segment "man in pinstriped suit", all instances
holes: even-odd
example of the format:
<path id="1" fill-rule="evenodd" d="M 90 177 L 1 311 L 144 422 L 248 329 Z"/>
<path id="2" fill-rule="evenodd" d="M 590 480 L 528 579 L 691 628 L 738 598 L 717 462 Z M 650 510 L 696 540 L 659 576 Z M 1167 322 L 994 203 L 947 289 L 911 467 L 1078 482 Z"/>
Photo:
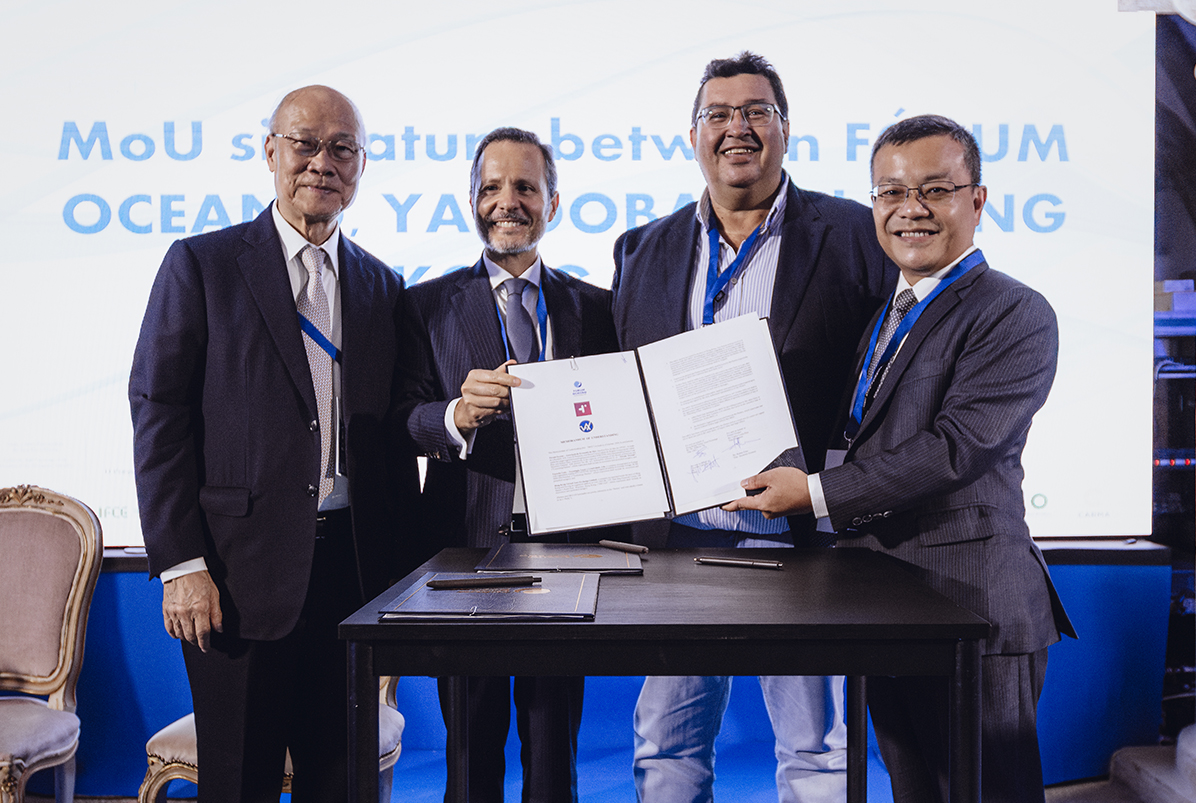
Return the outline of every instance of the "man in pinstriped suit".
<path id="1" fill-rule="evenodd" d="M 1032 418 L 1047 398 L 1056 370 L 1058 335 L 1055 314 L 1042 295 L 988 266 L 972 241 L 987 195 L 980 181 L 980 157 L 973 135 L 947 118 L 923 115 L 896 123 L 880 135 L 872 152 L 873 214 L 878 240 L 903 273 L 893 301 L 878 313 L 857 351 L 857 371 L 845 433 L 845 463 L 808 476 L 794 468 L 777 468 L 745 480 L 744 488 L 765 490 L 728 506 L 777 516 L 812 510 L 836 527 L 839 547 L 862 547 L 891 554 L 932 587 L 991 622 L 992 629 L 982 648 L 982 795 L 986 803 L 1041 802 L 1044 798 L 1035 708 L 1044 682 L 1048 646 L 1065 634 L 1075 635 L 1024 519 L 1021 455 Z M 868 681 L 868 703 L 897 803 L 931 803 L 947 800 L 947 681 L 935 678 L 878 678 Z M 886 347 L 883 323 L 890 307 L 902 307 L 902 293 L 912 302 Z"/>
<path id="2" fill-rule="evenodd" d="M 410 370 L 408 432 L 430 458 L 422 499 L 425 531 L 440 538 L 440 546 L 490 547 L 519 536 L 511 530 L 515 469 L 512 424 L 509 413 L 509 388 L 520 382 L 505 371 L 510 363 L 617 351 L 608 292 L 543 265 L 536 247 L 557 210 L 556 173 L 551 150 L 530 132 L 502 127 L 488 134 L 478 145 L 471 175 L 471 206 L 485 251 L 475 266 L 415 286 L 409 291 L 414 348 L 422 363 Z M 514 698 L 523 759 L 523 802 L 576 801 L 576 752 L 585 678 L 514 678 Z M 504 750 L 509 724 L 511 680 L 505 677 L 469 677 L 469 800 L 503 800 Z M 528 331 L 526 344 L 517 335 L 519 312 Z M 512 282 L 526 281 L 520 296 Z M 441 683 L 442 708 L 447 690 Z"/>

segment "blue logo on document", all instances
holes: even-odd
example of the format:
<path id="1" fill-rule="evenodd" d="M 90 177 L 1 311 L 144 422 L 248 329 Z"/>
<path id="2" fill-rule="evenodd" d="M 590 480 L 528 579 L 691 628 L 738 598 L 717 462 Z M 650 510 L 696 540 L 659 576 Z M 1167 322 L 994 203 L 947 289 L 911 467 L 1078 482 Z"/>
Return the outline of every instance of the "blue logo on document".
<path id="1" fill-rule="evenodd" d="M 590 433 L 593 429 L 593 425 L 592 421 L 588 420 L 583 420 L 579 425 L 580 430 L 584 433 Z"/>

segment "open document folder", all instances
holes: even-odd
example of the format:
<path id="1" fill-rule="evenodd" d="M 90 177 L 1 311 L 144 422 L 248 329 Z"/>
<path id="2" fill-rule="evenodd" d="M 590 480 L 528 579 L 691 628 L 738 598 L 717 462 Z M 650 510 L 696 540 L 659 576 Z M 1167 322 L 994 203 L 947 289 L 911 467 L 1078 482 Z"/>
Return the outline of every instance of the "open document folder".
<path id="1" fill-rule="evenodd" d="M 634 351 L 515 365 L 507 369 L 523 382 L 510 393 L 516 441 L 530 533 L 538 534 L 676 516 L 723 504 L 746 495 L 739 482 L 763 469 L 784 451 L 799 446 L 788 401 L 766 320 L 744 316 L 645 345 Z"/>

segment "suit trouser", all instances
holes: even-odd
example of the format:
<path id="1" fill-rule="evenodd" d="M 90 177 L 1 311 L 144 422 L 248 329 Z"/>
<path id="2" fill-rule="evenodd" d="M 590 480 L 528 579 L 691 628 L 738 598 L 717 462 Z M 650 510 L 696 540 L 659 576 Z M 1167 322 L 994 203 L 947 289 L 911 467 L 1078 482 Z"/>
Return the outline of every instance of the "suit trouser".
<path id="1" fill-rule="evenodd" d="M 584 691 L 584 677 L 468 677 L 467 681 L 469 780 L 469 800 L 473 803 L 501 803 L 504 794 L 505 748 L 510 726 L 511 689 L 513 680 L 517 725 L 520 740 L 523 777 L 522 803 L 565 803 L 578 800 L 576 758 Z M 437 685 L 446 726 L 450 724 L 447 678 L 440 678 Z"/>
<path id="2" fill-rule="evenodd" d="M 293 803 L 327 803 L 347 800 L 347 692 L 346 647 L 337 637 L 337 624 L 361 606 L 352 542 L 346 514 L 344 526 L 317 542 L 312 576 L 300 621 L 293 632 L 276 641 L 257 641 L 216 633 L 206 654 L 186 641 L 182 645 L 195 711 L 200 778 L 198 786 L 199 803 L 254 803 L 279 800 L 286 752 L 290 748 L 294 770 L 292 799 Z"/>
<path id="3" fill-rule="evenodd" d="M 988 655 L 982 657 L 982 681 L 981 792 L 984 803 L 1043 803 L 1045 797 L 1036 723 L 1036 710 L 1046 673 L 1047 649 L 1030 654 Z M 949 711 L 949 678 L 935 677 L 892 678 L 878 677 L 867 680 L 867 701 L 880 751 L 890 775 L 895 803 L 941 803 L 948 799 Z"/>

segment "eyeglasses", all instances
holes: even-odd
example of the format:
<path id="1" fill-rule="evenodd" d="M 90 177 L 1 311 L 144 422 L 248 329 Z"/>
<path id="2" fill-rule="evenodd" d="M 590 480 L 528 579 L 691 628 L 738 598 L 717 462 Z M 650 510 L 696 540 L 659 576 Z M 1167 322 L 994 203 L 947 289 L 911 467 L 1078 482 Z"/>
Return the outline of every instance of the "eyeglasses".
<path id="1" fill-rule="evenodd" d="M 957 190 L 980 185 L 976 183 L 960 185 L 947 181 L 930 181 L 915 187 L 897 184 L 882 184 L 871 188 L 871 199 L 875 205 L 887 207 L 898 206 L 905 203 L 910 193 L 915 192 L 919 201 L 923 204 L 929 206 L 943 205 L 952 201 Z"/>
<path id="2" fill-rule="evenodd" d="M 766 127 L 772 122 L 774 114 L 785 120 L 784 116 L 777 107 L 770 103 L 751 103 L 740 106 L 720 105 L 708 106 L 698 112 L 697 117 L 712 129 L 722 129 L 727 127 L 731 124 L 735 111 L 739 111 L 747 125 L 754 128 L 761 128 Z"/>
<path id="3" fill-rule="evenodd" d="M 314 158 L 322 149 L 326 149 L 327 153 L 334 161 L 349 162 L 354 160 L 362 150 L 362 146 L 353 141 L 343 140 L 331 140 L 327 141 L 311 137 L 303 137 L 273 133 L 271 136 L 289 141 L 294 152 L 299 156 L 305 158 Z"/>

